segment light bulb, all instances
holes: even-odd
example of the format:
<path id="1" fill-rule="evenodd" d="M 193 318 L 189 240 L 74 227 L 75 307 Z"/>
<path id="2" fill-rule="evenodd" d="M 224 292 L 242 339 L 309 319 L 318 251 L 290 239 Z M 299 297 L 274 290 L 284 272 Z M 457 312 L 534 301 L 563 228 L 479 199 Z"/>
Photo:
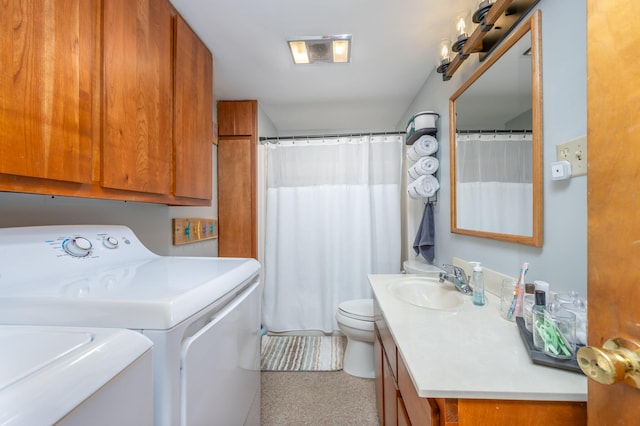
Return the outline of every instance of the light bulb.
<path id="1" fill-rule="evenodd" d="M 436 69 L 438 73 L 444 73 L 446 70 L 450 62 L 451 48 L 450 50 L 451 43 L 449 39 L 442 39 L 439 44 L 437 64 L 437 68 Z"/>
<path id="2" fill-rule="evenodd" d="M 440 61 L 443 62 L 448 62 L 450 53 L 449 42 L 448 40 L 443 40 L 445 41 L 441 42 L 440 49 Z"/>
<path id="3" fill-rule="evenodd" d="M 455 27 L 456 31 L 452 48 L 453 52 L 460 52 L 465 43 L 468 38 L 468 33 L 471 28 L 471 15 L 470 11 L 465 11 L 457 14 L 455 20 Z"/>
<path id="4" fill-rule="evenodd" d="M 456 25 L 457 33 L 458 37 L 467 35 L 466 30 L 466 25 L 465 21 L 463 17 L 458 17 Z"/>

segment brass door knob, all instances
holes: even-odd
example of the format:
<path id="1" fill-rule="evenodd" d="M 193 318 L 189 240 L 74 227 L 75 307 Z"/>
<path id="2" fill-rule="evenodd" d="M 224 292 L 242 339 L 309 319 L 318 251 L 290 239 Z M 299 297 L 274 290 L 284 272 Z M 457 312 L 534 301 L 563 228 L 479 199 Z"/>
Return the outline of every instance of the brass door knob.
<path id="1" fill-rule="evenodd" d="M 634 341 L 622 338 L 609 339 L 603 346 L 602 349 L 589 346 L 584 347 L 578 350 L 577 357 L 578 364 L 584 373 L 590 378 L 602 384 L 610 385 L 623 381 L 627 384 L 636 388 L 640 389 L 640 344 Z"/>

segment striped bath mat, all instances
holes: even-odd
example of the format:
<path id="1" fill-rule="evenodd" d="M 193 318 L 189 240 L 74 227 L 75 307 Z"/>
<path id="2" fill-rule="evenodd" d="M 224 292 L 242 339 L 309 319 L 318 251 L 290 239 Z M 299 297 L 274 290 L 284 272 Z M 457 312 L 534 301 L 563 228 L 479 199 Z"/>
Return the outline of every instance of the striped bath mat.
<path id="1" fill-rule="evenodd" d="M 343 369 L 343 341 L 341 336 L 276 336 L 266 335 L 262 337 L 261 371 L 336 371 Z"/>

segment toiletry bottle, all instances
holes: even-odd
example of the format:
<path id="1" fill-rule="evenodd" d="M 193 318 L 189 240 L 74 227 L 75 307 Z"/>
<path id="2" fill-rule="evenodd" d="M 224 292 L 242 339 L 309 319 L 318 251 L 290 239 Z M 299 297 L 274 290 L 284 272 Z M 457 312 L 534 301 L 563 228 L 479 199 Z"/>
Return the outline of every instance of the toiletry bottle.
<path id="1" fill-rule="evenodd" d="M 476 305 L 481 306 L 485 304 L 484 283 L 483 269 L 480 262 L 469 262 L 475 264 L 472 275 L 471 284 L 473 291 L 473 303 Z"/>
<path id="2" fill-rule="evenodd" d="M 550 285 L 548 282 L 537 280 L 534 281 L 535 289 L 535 291 L 540 290 L 544 291 L 545 295 L 545 300 L 547 305 L 553 301 L 550 296 Z"/>

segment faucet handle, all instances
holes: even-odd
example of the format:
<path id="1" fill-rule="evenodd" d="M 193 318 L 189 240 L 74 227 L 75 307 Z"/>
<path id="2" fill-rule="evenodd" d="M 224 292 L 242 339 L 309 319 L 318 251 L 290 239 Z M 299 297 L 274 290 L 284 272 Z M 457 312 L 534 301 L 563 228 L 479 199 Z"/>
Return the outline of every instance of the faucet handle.
<path id="1" fill-rule="evenodd" d="M 459 279 L 461 283 L 466 284 L 467 284 L 469 280 L 464 270 L 460 267 L 448 264 L 443 264 L 442 266 L 445 271 L 449 274 L 453 274 L 454 275 Z"/>
<path id="2" fill-rule="evenodd" d="M 449 264 L 444 264 L 443 263 L 442 268 L 447 274 L 454 274 L 454 266 Z"/>

